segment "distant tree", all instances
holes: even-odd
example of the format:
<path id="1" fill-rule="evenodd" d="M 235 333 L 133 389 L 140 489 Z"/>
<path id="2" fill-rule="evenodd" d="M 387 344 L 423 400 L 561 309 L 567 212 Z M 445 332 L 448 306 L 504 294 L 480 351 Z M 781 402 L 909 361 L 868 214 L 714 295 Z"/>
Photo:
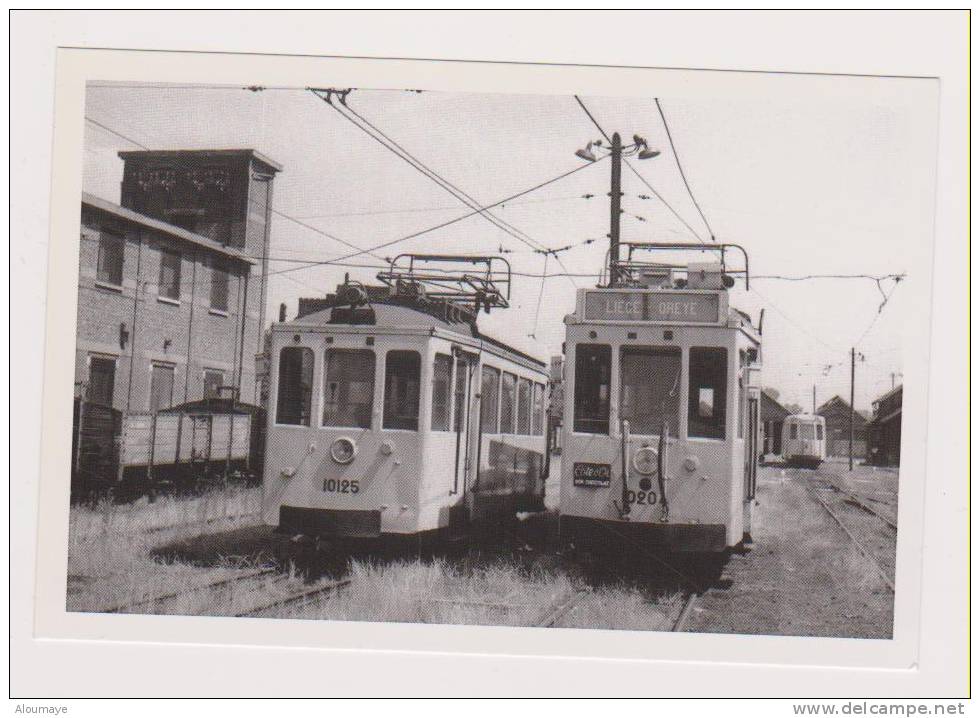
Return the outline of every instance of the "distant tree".
<path id="1" fill-rule="evenodd" d="M 784 405 L 787 410 L 792 414 L 799 414 L 804 413 L 803 408 L 799 405 L 794 403 L 790 404 Z"/>
<path id="2" fill-rule="evenodd" d="M 780 395 L 780 391 L 772 387 L 763 387 L 762 391 L 768 394 L 774 400 L 778 401 Z"/>

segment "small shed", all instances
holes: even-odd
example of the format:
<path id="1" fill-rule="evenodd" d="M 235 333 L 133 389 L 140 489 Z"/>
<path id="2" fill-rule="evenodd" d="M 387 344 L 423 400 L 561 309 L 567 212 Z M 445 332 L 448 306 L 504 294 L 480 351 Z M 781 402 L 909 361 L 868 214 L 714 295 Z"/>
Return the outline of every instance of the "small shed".
<path id="1" fill-rule="evenodd" d="M 868 445 L 867 462 L 877 466 L 899 466 L 900 462 L 902 407 L 903 386 L 899 385 L 873 401 L 873 417 L 868 426 Z"/>
<path id="2" fill-rule="evenodd" d="M 776 398 L 763 389 L 761 393 L 760 412 L 760 418 L 763 428 L 763 441 L 762 454 L 781 454 L 781 440 L 783 421 L 791 412 L 778 402 Z"/>
<path id="3" fill-rule="evenodd" d="M 869 420 L 859 412 L 853 410 L 849 403 L 842 399 L 839 395 L 835 395 L 817 409 L 816 413 L 824 418 L 826 422 L 826 451 L 828 456 L 848 456 L 850 440 L 850 424 L 852 415 L 854 432 L 853 441 L 854 456 L 863 456 L 866 452 L 867 425 Z"/>

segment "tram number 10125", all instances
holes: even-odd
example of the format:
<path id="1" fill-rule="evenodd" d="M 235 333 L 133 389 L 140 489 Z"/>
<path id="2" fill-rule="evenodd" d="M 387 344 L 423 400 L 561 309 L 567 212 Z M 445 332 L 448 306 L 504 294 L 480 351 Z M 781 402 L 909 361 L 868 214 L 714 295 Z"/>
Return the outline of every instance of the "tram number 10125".
<path id="1" fill-rule="evenodd" d="M 323 483 L 323 491 L 328 492 L 348 494 L 357 494 L 359 491 L 359 484 L 357 480 L 325 479 Z"/>

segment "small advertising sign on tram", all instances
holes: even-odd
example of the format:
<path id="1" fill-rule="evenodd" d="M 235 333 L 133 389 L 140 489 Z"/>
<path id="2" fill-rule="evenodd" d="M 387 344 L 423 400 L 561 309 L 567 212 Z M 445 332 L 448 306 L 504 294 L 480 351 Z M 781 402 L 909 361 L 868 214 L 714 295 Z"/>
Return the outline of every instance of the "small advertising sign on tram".
<path id="1" fill-rule="evenodd" d="M 609 487 L 611 479 L 611 466 L 608 464 L 588 463 L 576 462 L 573 467 L 573 483 L 575 486 L 594 487 Z"/>

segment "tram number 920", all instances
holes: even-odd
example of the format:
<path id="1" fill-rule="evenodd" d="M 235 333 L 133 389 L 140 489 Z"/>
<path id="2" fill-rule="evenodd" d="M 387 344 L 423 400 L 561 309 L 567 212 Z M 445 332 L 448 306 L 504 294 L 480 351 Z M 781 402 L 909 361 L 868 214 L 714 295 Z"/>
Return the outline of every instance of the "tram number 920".
<path id="1" fill-rule="evenodd" d="M 323 483 L 323 492 L 329 492 L 347 494 L 357 494 L 359 491 L 359 485 L 358 480 L 325 479 Z"/>
<path id="2" fill-rule="evenodd" d="M 626 495 L 627 504 L 648 505 L 657 505 L 657 495 L 655 491 L 648 491 L 638 490 L 640 491 L 627 490 Z"/>

